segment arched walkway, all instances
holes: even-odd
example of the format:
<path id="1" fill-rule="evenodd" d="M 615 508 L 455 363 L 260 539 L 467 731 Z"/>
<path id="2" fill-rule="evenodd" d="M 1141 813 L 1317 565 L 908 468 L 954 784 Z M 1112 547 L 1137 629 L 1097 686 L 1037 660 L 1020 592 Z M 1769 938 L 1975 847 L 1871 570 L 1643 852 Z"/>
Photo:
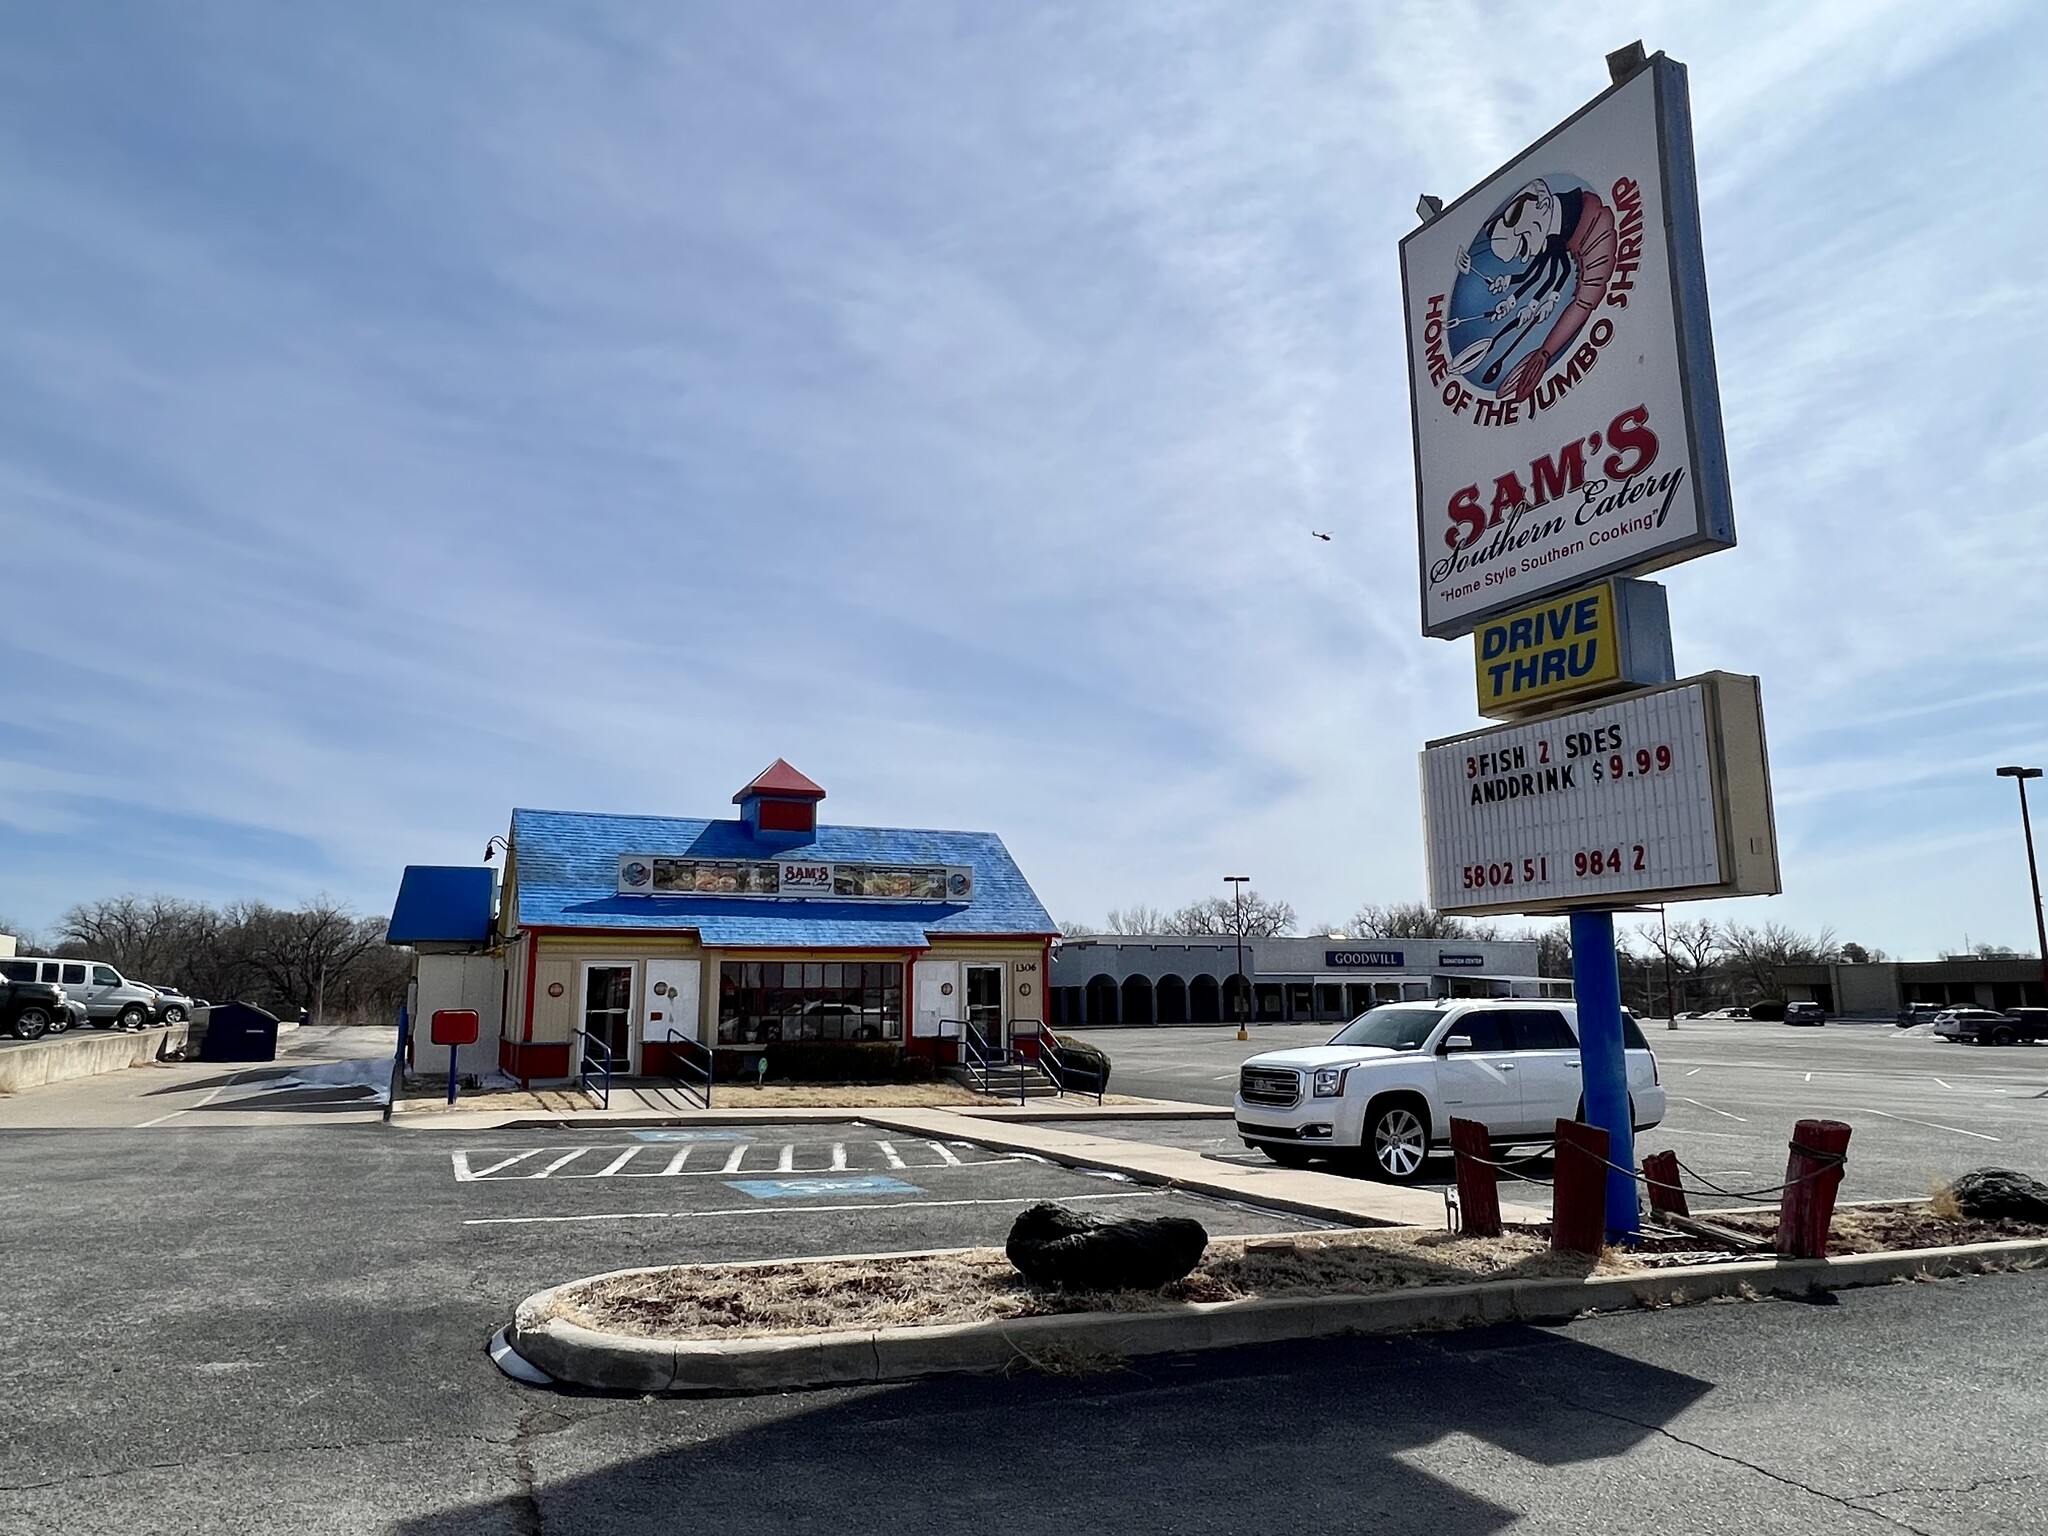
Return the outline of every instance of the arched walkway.
<path id="1" fill-rule="evenodd" d="M 1158 980 L 1155 990 L 1157 1020 L 1161 1025 L 1188 1023 L 1188 994 L 1186 985 L 1178 975 L 1167 975 Z"/>
<path id="2" fill-rule="evenodd" d="M 1155 1024 L 1153 987 L 1149 978 L 1140 976 L 1126 978 L 1122 990 L 1123 1019 L 1128 1024 Z"/>
<path id="3" fill-rule="evenodd" d="M 1251 990 L 1249 984 L 1234 973 L 1224 979 L 1221 990 L 1223 1007 L 1223 1018 L 1226 1022 L 1238 1019 L 1241 1015 L 1250 1018 L 1250 1000 Z M 1244 998 L 1245 1004 L 1241 1011 L 1239 1003 L 1240 996 Z"/>
<path id="4" fill-rule="evenodd" d="M 1189 985 L 1189 1020 L 1194 1023 L 1218 1023 L 1223 1021 L 1221 993 L 1214 977 L 1198 974 Z"/>
<path id="5" fill-rule="evenodd" d="M 1085 1008 L 1086 1022 L 1093 1024 L 1116 1024 L 1120 1022 L 1119 992 L 1115 979 L 1106 974 L 1097 974 L 1088 981 L 1085 991 Z"/>

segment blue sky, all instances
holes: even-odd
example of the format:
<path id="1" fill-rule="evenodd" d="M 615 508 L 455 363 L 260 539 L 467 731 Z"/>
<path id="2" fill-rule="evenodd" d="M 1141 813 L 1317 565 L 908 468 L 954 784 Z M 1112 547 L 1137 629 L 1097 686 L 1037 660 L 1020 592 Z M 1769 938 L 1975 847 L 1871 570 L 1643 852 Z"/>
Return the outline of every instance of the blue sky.
<path id="1" fill-rule="evenodd" d="M 1468 645 L 1420 638 L 1396 248 L 1421 190 L 1455 195 L 1605 85 L 1600 53 L 1639 36 L 1690 65 L 1716 331 L 1741 548 L 1667 572 L 1679 665 L 1764 677 L 1787 894 L 1715 914 L 1819 927 L 1912 955 L 1981 940 L 2033 947 L 2013 793 L 1992 766 L 2048 759 L 2048 453 L 2038 379 L 2048 342 L 2038 90 L 2048 45 L 2022 5 L 848 5 L 190 4 L 19 9 L 1 51 L 0 514 L 0 914 L 41 927 L 74 901 L 128 890 L 292 900 L 323 891 L 384 911 L 405 862 L 473 862 L 514 805 L 705 814 L 778 754 L 824 783 L 833 820 L 996 829 L 1062 918 L 1208 895 L 1237 872 L 1316 919 L 1423 894 L 1415 749 L 1474 724 Z"/>

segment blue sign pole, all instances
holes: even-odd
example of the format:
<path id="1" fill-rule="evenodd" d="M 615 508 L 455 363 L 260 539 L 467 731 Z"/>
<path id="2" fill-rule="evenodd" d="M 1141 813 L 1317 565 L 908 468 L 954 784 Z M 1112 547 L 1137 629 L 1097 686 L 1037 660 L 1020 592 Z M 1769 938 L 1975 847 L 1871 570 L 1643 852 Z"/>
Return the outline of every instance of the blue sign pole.
<path id="1" fill-rule="evenodd" d="M 1632 1118 L 1627 1083 L 1618 968 L 1612 912 L 1570 913 L 1573 971 L 1586 1122 L 1608 1131 L 1610 1167 L 1606 1203 L 1606 1226 L 1610 1239 L 1633 1237 L 1641 1231 L 1637 1187 L 1632 1171 L 1635 1166 Z"/>

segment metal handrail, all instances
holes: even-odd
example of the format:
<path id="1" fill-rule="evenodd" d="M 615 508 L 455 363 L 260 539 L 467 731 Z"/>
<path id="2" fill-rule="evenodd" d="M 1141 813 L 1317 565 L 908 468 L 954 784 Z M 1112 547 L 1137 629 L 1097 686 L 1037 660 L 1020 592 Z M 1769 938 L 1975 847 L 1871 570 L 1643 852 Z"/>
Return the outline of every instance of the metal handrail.
<path id="1" fill-rule="evenodd" d="M 1055 1033 L 1049 1025 L 1041 1024 L 1039 1031 L 1039 1060 L 1064 1097 L 1071 1077 L 1084 1075 L 1089 1081 L 1087 1085 L 1076 1085 L 1076 1092 L 1092 1093 L 1101 1105 L 1106 1091 L 1106 1073 L 1100 1068 L 1070 1061 L 1066 1048 L 1059 1044 Z"/>
<path id="2" fill-rule="evenodd" d="M 971 1079 L 978 1091 L 993 1097 L 995 1090 L 993 1071 L 998 1066 L 1015 1066 L 1017 1086 L 1020 1104 L 1028 1102 L 1025 1071 L 1020 1063 L 1013 1061 L 1010 1049 L 991 1047 L 971 1022 L 959 1021 L 961 1028 L 962 1053 Z"/>
<path id="3" fill-rule="evenodd" d="M 580 1089 L 598 1101 L 599 1108 L 608 1109 L 613 1069 L 613 1058 L 606 1043 L 585 1029 L 577 1029 L 574 1033 L 584 1041 L 578 1060 L 577 1081 Z M 593 1092 L 590 1087 L 590 1079 L 593 1062 L 600 1071 L 601 1092 Z"/>
<path id="4" fill-rule="evenodd" d="M 712 1048 L 700 1040 L 675 1033 L 672 1028 L 665 1038 L 670 1047 L 668 1075 L 684 1092 L 700 1092 L 703 1107 L 708 1110 L 712 1105 L 713 1078 L 715 1055 Z M 701 1067 L 693 1058 L 697 1052 L 703 1053 Z"/>

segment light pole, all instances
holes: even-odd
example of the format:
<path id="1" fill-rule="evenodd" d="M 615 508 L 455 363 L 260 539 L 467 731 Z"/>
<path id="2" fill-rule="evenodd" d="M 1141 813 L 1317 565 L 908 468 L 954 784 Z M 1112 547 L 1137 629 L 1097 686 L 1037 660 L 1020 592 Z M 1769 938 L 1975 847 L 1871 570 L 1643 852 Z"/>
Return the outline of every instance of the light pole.
<path id="1" fill-rule="evenodd" d="M 2036 861 L 2025 784 L 2030 779 L 2043 777 L 2043 769 L 2037 767 L 2003 766 L 1996 769 L 1997 776 L 2014 778 L 2018 788 L 2033 900 L 2033 909 L 2037 931 L 2037 942 L 2042 971 L 2044 994 L 2048 994 L 2048 918 L 2044 918 L 2040 883 Z M 2048 1003 L 2048 995 L 2044 995 L 2044 1003 Z"/>
<path id="2" fill-rule="evenodd" d="M 1233 887 L 1235 918 L 1234 926 L 1236 939 L 1236 978 L 1238 985 L 1236 996 L 1236 1010 L 1238 1018 L 1237 1040 L 1245 1042 L 1249 1039 L 1246 1023 L 1248 1008 L 1247 986 L 1243 963 L 1244 926 L 1242 900 L 1243 887 L 1251 877 L 1224 877 Z"/>

